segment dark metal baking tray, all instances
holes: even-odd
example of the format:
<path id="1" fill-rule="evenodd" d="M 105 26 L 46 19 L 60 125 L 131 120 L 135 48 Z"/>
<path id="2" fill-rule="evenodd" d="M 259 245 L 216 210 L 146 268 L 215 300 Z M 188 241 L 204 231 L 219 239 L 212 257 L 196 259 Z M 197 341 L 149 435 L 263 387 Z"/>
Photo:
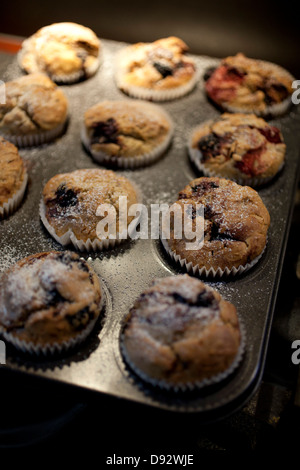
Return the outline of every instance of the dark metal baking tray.
<path id="1" fill-rule="evenodd" d="M 66 384 L 84 392 L 93 391 L 101 397 L 117 398 L 170 411 L 200 413 L 202 422 L 222 417 L 242 406 L 253 394 L 261 380 L 272 319 L 290 224 L 299 169 L 300 123 L 300 111 L 294 106 L 287 115 L 271 122 L 281 129 L 287 144 L 286 164 L 280 174 L 270 183 L 258 191 L 271 215 L 271 223 L 267 248 L 262 258 L 256 266 L 240 277 L 219 281 L 209 281 L 224 297 L 235 304 L 246 331 L 246 352 L 239 368 L 225 381 L 216 386 L 185 394 L 175 394 L 159 392 L 141 382 L 128 371 L 121 357 L 118 340 L 122 321 L 135 299 L 150 283 L 152 279 L 182 272 L 167 256 L 158 240 L 140 240 L 127 242 L 118 248 L 100 253 L 81 253 L 85 258 L 90 260 L 103 282 L 106 296 L 105 316 L 103 322 L 83 345 L 75 351 L 63 357 L 46 360 L 35 360 L 24 356 L 7 346 L 7 365 L 0 367 L 0 371 L 22 376 L 48 379 L 59 386 Z M 98 167 L 81 145 L 80 128 L 84 111 L 92 105 L 104 99 L 118 99 L 126 97 L 114 85 L 112 64 L 115 53 L 126 44 L 104 40 L 103 63 L 97 74 L 88 80 L 77 84 L 61 87 L 69 98 L 70 110 L 70 120 L 66 133 L 55 142 L 38 148 L 20 150 L 28 165 L 30 180 L 25 199 L 18 211 L 0 223 L 0 273 L 16 261 L 30 254 L 50 250 L 63 250 L 43 228 L 39 218 L 38 207 L 43 186 L 49 178 L 56 174 L 80 168 Z M 186 97 L 160 104 L 171 114 L 175 124 L 173 143 L 161 160 L 146 168 L 120 172 L 138 184 L 142 190 L 146 204 L 176 201 L 177 192 L 198 174 L 189 161 L 186 150 L 186 140 L 189 130 L 196 124 L 219 115 L 219 111 L 208 101 L 200 85 Z M 0 54 L 0 79 L 7 81 L 22 75 L 14 56 Z M 196 56 L 201 71 L 215 63 L 217 59 Z"/>

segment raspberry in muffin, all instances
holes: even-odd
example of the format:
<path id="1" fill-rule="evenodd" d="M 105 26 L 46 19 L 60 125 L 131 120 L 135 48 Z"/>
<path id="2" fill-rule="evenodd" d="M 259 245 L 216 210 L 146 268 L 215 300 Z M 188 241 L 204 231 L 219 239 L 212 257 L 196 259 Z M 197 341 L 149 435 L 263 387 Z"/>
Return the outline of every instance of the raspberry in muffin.
<path id="1" fill-rule="evenodd" d="M 168 147 L 171 141 L 173 128 L 171 120 L 167 113 L 159 106 L 148 102 L 131 100 L 123 100 L 119 101 L 104 101 L 97 104 L 87 110 L 84 116 L 84 123 L 82 133 L 82 141 L 95 160 L 101 163 L 126 168 L 133 168 L 146 165 L 158 159 Z"/>
<path id="2" fill-rule="evenodd" d="M 181 39 L 173 36 L 157 40 L 151 43 L 138 43 L 128 46 L 121 50 L 117 58 L 115 79 L 118 87 L 125 92 L 130 95 L 137 98 L 161 101 L 174 99 L 184 95 L 191 91 L 196 85 L 198 78 L 197 68 L 194 60 L 187 55 L 188 47 Z"/>
<path id="3" fill-rule="evenodd" d="M 286 147 L 282 134 L 278 128 L 269 124 L 263 119 L 253 114 L 225 113 L 216 119 L 205 122 L 193 130 L 188 147 L 190 157 L 197 167 L 201 171 L 207 176 L 219 176 L 228 178 L 242 184 L 247 184 L 251 186 L 262 184 L 273 178 L 280 170 L 284 163 Z"/>
<path id="4" fill-rule="evenodd" d="M 273 116 L 280 115 L 286 112 L 291 103 L 291 96 L 293 92 L 292 84 L 294 79 L 292 75 L 282 67 L 272 63 L 246 57 L 243 53 L 238 53 L 237 55 L 224 58 L 218 66 L 205 75 L 205 89 L 208 96 L 211 100 L 225 111 L 234 112 L 239 112 L 254 113 L 261 116 Z"/>

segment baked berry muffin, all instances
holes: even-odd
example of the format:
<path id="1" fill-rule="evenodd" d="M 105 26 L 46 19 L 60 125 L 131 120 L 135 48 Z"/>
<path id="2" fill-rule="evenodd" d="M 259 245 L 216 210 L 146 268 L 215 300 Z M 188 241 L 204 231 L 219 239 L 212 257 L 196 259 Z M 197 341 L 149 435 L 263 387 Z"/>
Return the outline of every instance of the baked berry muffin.
<path id="1" fill-rule="evenodd" d="M 194 60 L 187 55 L 188 47 L 182 40 L 176 37 L 167 37 L 151 43 L 138 43 L 128 46 L 121 50 L 117 57 L 116 64 L 116 72 L 115 76 L 117 85 L 121 90 L 130 95 L 137 98 L 159 101 L 174 99 L 184 95 L 191 91 L 196 85 L 198 78 L 197 68 Z"/>
<path id="2" fill-rule="evenodd" d="M 203 208 L 204 212 L 202 246 L 198 249 L 190 249 L 189 242 L 185 235 L 185 230 L 182 230 L 182 235 L 178 236 L 174 222 L 174 217 L 170 217 L 171 221 L 169 238 L 162 238 L 163 245 L 171 257 L 187 270 L 199 275 L 212 276 L 235 275 L 248 270 L 259 260 L 265 248 L 267 241 L 267 234 L 270 223 L 270 215 L 258 193 L 251 187 L 240 185 L 228 179 L 215 177 L 202 177 L 192 181 L 180 192 L 176 205 L 181 208 L 182 214 L 186 211 L 194 228 L 198 217 L 203 217 L 198 208 Z"/>
<path id="3" fill-rule="evenodd" d="M 0 134 L 5 138 L 19 147 L 38 145 L 52 141 L 63 132 L 66 125 L 68 110 L 68 102 L 63 92 L 45 75 L 41 73 L 37 73 L 21 77 L 12 81 L 6 83 L 6 104 L 0 104 Z"/>
<path id="4" fill-rule="evenodd" d="M 98 277 L 89 264 L 75 253 L 69 252 L 45 252 L 32 255 L 23 259 L 4 272 L 1 278 L 0 289 L 0 331 L 6 340 L 22 351 L 40 354 L 58 352 L 65 350 L 82 342 L 90 333 L 100 315 L 102 304 L 102 292 Z"/>
<path id="5" fill-rule="evenodd" d="M 225 113 L 216 119 L 205 122 L 193 130 L 188 147 L 190 157 L 197 167 L 201 171 L 207 176 L 219 176 L 231 179 L 239 183 L 254 186 L 265 183 L 274 177 L 282 167 L 284 163 L 286 147 L 280 130 L 276 127 L 269 124 L 263 119 L 258 117 L 254 114 Z"/>
<path id="6" fill-rule="evenodd" d="M 28 177 L 26 169 L 23 160 L 19 154 L 18 149 L 11 143 L 0 137 L 0 166 L 1 170 L 0 175 L 0 219 L 5 216 L 10 214 L 16 210 L 23 198 L 26 189 Z"/>
<path id="7" fill-rule="evenodd" d="M 241 358 L 244 345 L 244 340 L 239 320 L 235 306 L 221 297 L 217 291 L 200 281 L 185 274 L 155 280 L 149 288 L 145 290 L 135 302 L 126 319 L 121 338 L 121 348 L 125 360 L 134 372 L 144 380 L 156 386 L 176 390 L 186 390 L 218 382 L 228 376 L 237 366 Z"/>
<path id="8" fill-rule="evenodd" d="M 286 112 L 291 103 L 291 96 L 293 92 L 292 83 L 294 79 L 290 73 L 278 65 L 265 61 L 248 58 L 243 53 L 238 53 L 237 55 L 224 58 L 219 65 L 214 69 L 210 69 L 205 75 L 205 85 L 206 93 L 212 101 L 226 111 L 233 112 L 248 112 L 263 116 L 273 116 L 280 115 Z"/>
<path id="9" fill-rule="evenodd" d="M 104 101 L 97 104 L 86 111 L 84 115 L 84 123 L 82 133 L 82 141 L 95 160 L 101 163 L 114 165 L 125 168 L 133 168 L 146 165 L 158 159 L 167 148 L 171 141 L 173 126 L 170 118 L 162 108 L 154 104 L 137 100 L 123 100 L 119 101 Z"/>
<path id="10" fill-rule="evenodd" d="M 51 235 L 62 245 L 67 245 L 71 243 L 79 250 L 100 250 L 104 248 L 112 247 L 123 240 L 127 239 L 135 220 L 134 216 L 128 216 L 128 211 L 132 205 L 138 203 L 137 191 L 133 184 L 126 178 L 110 170 L 96 169 L 81 169 L 68 173 L 56 175 L 50 179 L 44 187 L 40 210 L 41 220 Z M 125 209 L 121 199 L 125 200 Z M 128 217 L 124 222 L 124 215 Z M 120 210 L 122 205 L 124 211 Z"/>
<path id="11" fill-rule="evenodd" d="M 63 83 L 72 83 L 77 82 L 81 79 L 89 77 L 97 71 L 100 63 L 99 56 L 101 49 L 101 43 L 97 36 L 91 29 L 75 23 L 69 22 L 56 23 L 43 27 L 30 37 L 23 41 L 18 57 L 21 68 L 28 73 L 32 73 L 41 72 L 47 74 L 53 81 Z"/>

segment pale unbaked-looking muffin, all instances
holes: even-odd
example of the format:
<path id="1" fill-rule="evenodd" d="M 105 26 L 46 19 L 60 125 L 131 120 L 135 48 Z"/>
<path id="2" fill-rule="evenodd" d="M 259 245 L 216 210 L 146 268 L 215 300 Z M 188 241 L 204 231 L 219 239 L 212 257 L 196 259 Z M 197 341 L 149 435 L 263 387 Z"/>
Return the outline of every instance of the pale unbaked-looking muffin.
<path id="1" fill-rule="evenodd" d="M 59 352 L 81 343 L 93 329 L 102 309 L 102 299 L 103 295 L 98 277 L 89 264 L 75 253 L 69 252 L 45 252 L 32 255 L 21 260 L 2 274 L 0 286 L 0 331 L 6 340 L 22 351 L 32 353 L 44 353 Z"/>
<path id="2" fill-rule="evenodd" d="M 101 51 L 101 43 L 97 36 L 90 28 L 71 22 L 61 22 L 42 27 L 34 34 L 23 41 L 21 49 L 18 56 L 20 66 L 28 73 L 42 72 L 47 74 L 54 82 L 72 83 L 95 74 L 100 64 L 99 56 Z"/>
<path id="3" fill-rule="evenodd" d="M 218 382 L 228 376 L 238 364 L 241 358 L 244 340 L 235 306 L 221 297 L 217 291 L 200 281 L 185 274 L 155 280 L 150 287 L 143 292 L 135 302 L 124 322 L 124 328 L 121 335 L 121 348 L 125 360 L 134 372 L 144 380 L 156 386 L 173 390 L 185 390 Z"/>
<path id="4" fill-rule="evenodd" d="M 26 189 L 28 177 L 24 162 L 19 153 L 17 148 L 10 142 L 0 137 L 0 215 L 0 219 L 5 216 L 10 214 L 16 210 L 23 198 Z"/>
<path id="5" fill-rule="evenodd" d="M 21 77 L 6 83 L 6 104 L 0 104 L 0 135 L 13 143 L 19 147 L 39 145 L 53 140 L 63 132 L 66 125 L 68 113 L 68 101 L 61 89 L 48 77 L 44 74 L 40 73 L 36 73 Z"/>
<path id="6" fill-rule="evenodd" d="M 170 144 L 173 128 L 171 120 L 167 113 L 160 106 L 150 103 L 137 100 L 123 100 L 119 101 L 104 101 L 97 104 L 87 110 L 84 115 L 84 122 L 82 132 L 82 139 L 84 144 L 95 160 L 101 163 L 115 165 L 119 167 L 132 168 L 146 165 L 154 161 L 160 157 Z"/>

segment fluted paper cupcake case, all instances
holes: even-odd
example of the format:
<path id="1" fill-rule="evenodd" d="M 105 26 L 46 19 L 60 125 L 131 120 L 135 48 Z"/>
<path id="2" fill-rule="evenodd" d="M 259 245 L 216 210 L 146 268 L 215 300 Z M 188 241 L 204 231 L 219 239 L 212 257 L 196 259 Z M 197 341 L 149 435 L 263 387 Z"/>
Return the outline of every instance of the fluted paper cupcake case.
<path id="1" fill-rule="evenodd" d="M 5 139 L 9 141 L 18 147 L 29 147 L 38 146 L 52 141 L 63 133 L 66 125 L 67 125 L 67 120 L 66 120 L 53 129 L 42 132 L 36 134 L 22 135 L 18 135 L 1 133 L 1 136 Z"/>
<path id="2" fill-rule="evenodd" d="M 138 368 L 135 365 L 130 359 L 127 353 L 124 343 L 124 336 L 122 331 L 120 338 L 120 350 L 124 361 L 135 374 L 146 383 L 150 384 L 150 385 L 163 391 L 180 393 L 181 392 L 190 392 L 202 389 L 206 387 L 215 385 L 231 376 L 241 363 L 246 349 L 246 334 L 244 326 L 240 318 L 239 319 L 239 323 L 241 339 L 237 354 L 227 369 L 215 375 L 198 381 L 192 382 L 177 383 L 173 384 L 165 380 L 154 379 Z"/>
<path id="3" fill-rule="evenodd" d="M 21 186 L 19 190 L 5 203 L 1 206 L 0 207 L 0 219 L 11 214 L 17 210 L 23 199 L 27 185 L 28 179 L 28 175 L 26 171 L 25 170 L 23 181 Z"/>
<path id="4" fill-rule="evenodd" d="M 240 275 L 244 273 L 253 267 L 261 258 L 266 249 L 266 245 L 261 253 L 254 259 L 249 263 L 236 267 L 221 269 L 219 266 L 216 270 L 212 267 L 208 269 L 203 266 L 195 265 L 191 262 L 189 262 L 178 254 L 177 254 L 170 248 L 168 243 L 166 239 L 162 238 L 161 239 L 162 244 L 167 253 L 175 262 L 180 264 L 181 268 L 185 268 L 187 272 L 191 272 L 196 275 L 207 277 L 219 278 L 227 276 L 235 276 Z"/>
<path id="5" fill-rule="evenodd" d="M 110 165 L 125 169 L 132 169 L 146 166 L 158 160 L 168 148 L 171 142 L 173 135 L 173 124 L 170 118 L 166 115 L 170 125 L 170 130 L 166 136 L 164 141 L 159 145 L 155 147 L 152 151 L 145 154 L 133 156 L 134 157 L 122 157 L 112 156 L 105 153 L 101 151 L 97 152 L 92 149 L 87 135 L 86 129 L 84 125 L 82 126 L 81 135 L 81 139 L 87 151 L 92 155 L 93 159 L 102 164 L 111 166 Z"/>

